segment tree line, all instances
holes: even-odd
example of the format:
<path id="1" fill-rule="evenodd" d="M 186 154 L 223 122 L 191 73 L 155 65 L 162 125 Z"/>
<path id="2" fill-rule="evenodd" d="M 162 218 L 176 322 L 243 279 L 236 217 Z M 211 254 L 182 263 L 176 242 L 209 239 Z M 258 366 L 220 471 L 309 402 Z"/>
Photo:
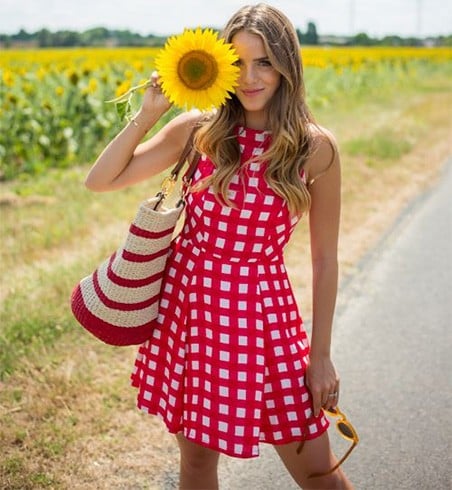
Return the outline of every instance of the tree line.
<path id="1" fill-rule="evenodd" d="M 23 29 L 15 34 L 0 34 L 0 44 L 3 48 L 30 47 L 48 48 L 52 47 L 103 46 L 164 46 L 167 36 L 159 36 L 152 34 L 144 35 L 126 30 L 114 30 L 103 27 L 96 27 L 81 32 L 69 30 L 60 30 L 53 32 L 45 28 L 30 33 Z M 391 46 L 421 46 L 425 45 L 446 46 L 452 46 L 452 35 L 425 38 L 413 37 L 403 37 L 395 35 L 378 38 L 371 37 L 362 32 L 352 36 L 322 36 L 318 34 L 315 22 L 308 22 L 306 31 L 296 30 L 301 45 L 325 45 L 376 46 L 380 45 Z"/>
<path id="2" fill-rule="evenodd" d="M 0 43 L 5 47 L 33 46 L 42 48 L 55 47 L 75 47 L 79 46 L 83 47 L 94 46 L 163 46 L 166 40 L 166 36 L 158 36 L 151 34 L 145 36 L 126 30 L 113 30 L 102 27 L 96 27 L 80 32 L 69 30 L 60 30 L 53 32 L 46 28 L 30 33 L 23 29 L 17 33 L 12 35 L 0 34 Z"/>

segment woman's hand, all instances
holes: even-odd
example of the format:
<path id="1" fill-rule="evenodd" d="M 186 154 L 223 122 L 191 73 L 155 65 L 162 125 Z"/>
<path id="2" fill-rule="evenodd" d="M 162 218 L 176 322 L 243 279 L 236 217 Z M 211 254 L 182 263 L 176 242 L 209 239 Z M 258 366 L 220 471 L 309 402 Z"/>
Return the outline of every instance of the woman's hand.
<path id="1" fill-rule="evenodd" d="M 315 418 L 319 415 L 322 407 L 326 409 L 333 408 L 338 404 L 339 392 L 339 378 L 334 366 L 329 356 L 310 356 L 306 372 L 306 382 L 313 399 L 313 409 Z"/>
<path id="2" fill-rule="evenodd" d="M 164 113 L 168 111 L 172 104 L 163 93 L 160 85 L 158 72 L 154 71 L 150 77 L 151 85 L 146 90 L 143 99 L 142 105 L 139 113 L 144 117 L 148 115 L 153 118 L 157 115 L 161 117 Z"/>

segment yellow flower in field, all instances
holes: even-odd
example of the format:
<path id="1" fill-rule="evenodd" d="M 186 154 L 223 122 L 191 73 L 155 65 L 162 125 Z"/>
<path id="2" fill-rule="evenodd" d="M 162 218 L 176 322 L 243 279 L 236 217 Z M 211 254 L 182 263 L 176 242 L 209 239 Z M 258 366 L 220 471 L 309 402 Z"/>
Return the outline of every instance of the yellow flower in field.
<path id="1" fill-rule="evenodd" d="M 130 89 L 131 85 L 131 84 L 130 80 L 125 80 L 124 82 L 120 83 L 116 90 L 115 95 L 117 97 L 119 97 L 123 95 Z"/>
<path id="2" fill-rule="evenodd" d="M 87 95 L 92 94 L 96 92 L 98 87 L 98 83 L 97 79 L 93 78 L 91 78 L 88 83 L 88 84 L 83 86 L 81 93 L 84 95 Z"/>
<path id="3" fill-rule="evenodd" d="M 98 81 L 96 78 L 92 78 L 89 80 L 88 87 L 88 92 L 90 93 L 94 93 L 97 91 L 98 87 Z"/>
<path id="4" fill-rule="evenodd" d="M 45 68 L 41 67 L 37 70 L 36 75 L 38 79 L 38 80 L 42 81 L 47 74 L 47 70 Z"/>
<path id="5" fill-rule="evenodd" d="M 161 85 L 164 93 L 172 103 L 181 108 L 191 108 L 195 107 L 201 110 L 206 110 L 223 105 L 235 88 L 239 73 L 239 68 L 233 64 L 239 59 L 231 45 L 218 38 L 217 33 L 210 29 L 203 30 L 199 28 L 195 30 L 185 30 L 181 35 L 170 37 L 165 46 L 156 59 L 155 64 L 161 78 Z"/>
<path id="6" fill-rule="evenodd" d="M 85 62 L 82 66 L 82 72 L 83 76 L 88 76 L 94 71 L 96 67 L 95 67 L 94 63 L 90 62 Z"/>
<path id="7" fill-rule="evenodd" d="M 77 72 L 75 70 L 71 69 L 70 69 L 66 71 L 66 75 L 71 84 L 75 86 L 77 85 L 79 80 L 79 76 Z"/>
<path id="8" fill-rule="evenodd" d="M 62 96 L 64 93 L 64 88 L 61 86 L 57 86 L 55 90 L 56 95 L 58 96 Z"/>
<path id="9" fill-rule="evenodd" d="M 134 69 L 138 72 L 142 72 L 144 69 L 144 63 L 141 61 L 134 61 L 133 64 Z"/>
<path id="10" fill-rule="evenodd" d="M 3 78 L 3 83 L 7 86 L 11 87 L 14 83 L 14 78 L 13 73 L 9 70 L 5 70 L 3 73 L 2 80 Z"/>

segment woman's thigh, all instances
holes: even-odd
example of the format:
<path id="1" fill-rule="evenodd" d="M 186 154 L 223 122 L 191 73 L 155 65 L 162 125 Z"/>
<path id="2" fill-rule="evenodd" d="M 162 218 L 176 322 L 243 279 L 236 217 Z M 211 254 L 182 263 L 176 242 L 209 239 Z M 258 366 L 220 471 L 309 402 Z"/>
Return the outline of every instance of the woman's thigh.
<path id="1" fill-rule="evenodd" d="M 199 467 L 197 468 L 207 467 L 214 468 L 217 466 L 219 458 L 219 452 L 213 450 L 202 446 L 187 439 L 182 433 L 176 434 L 181 456 L 181 462 L 185 462 L 194 468 Z"/>

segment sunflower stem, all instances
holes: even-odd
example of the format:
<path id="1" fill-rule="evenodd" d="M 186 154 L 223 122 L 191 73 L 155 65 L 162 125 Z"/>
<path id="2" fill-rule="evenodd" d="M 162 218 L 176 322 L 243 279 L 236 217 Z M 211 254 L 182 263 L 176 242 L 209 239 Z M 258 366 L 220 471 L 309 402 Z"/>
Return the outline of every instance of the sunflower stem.
<path id="1" fill-rule="evenodd" d="M 129 99 L 130 96 L 136 91 L 143 88 L 147 88 L 152 85 L 153 82 L 150 80 L 147 81 L 142 83 L 138 85 L 131 87 L 128 91 L 121 95 L 113 99 L 105 101 L 107 103 L 115 103 L 124 101 Z"/>

